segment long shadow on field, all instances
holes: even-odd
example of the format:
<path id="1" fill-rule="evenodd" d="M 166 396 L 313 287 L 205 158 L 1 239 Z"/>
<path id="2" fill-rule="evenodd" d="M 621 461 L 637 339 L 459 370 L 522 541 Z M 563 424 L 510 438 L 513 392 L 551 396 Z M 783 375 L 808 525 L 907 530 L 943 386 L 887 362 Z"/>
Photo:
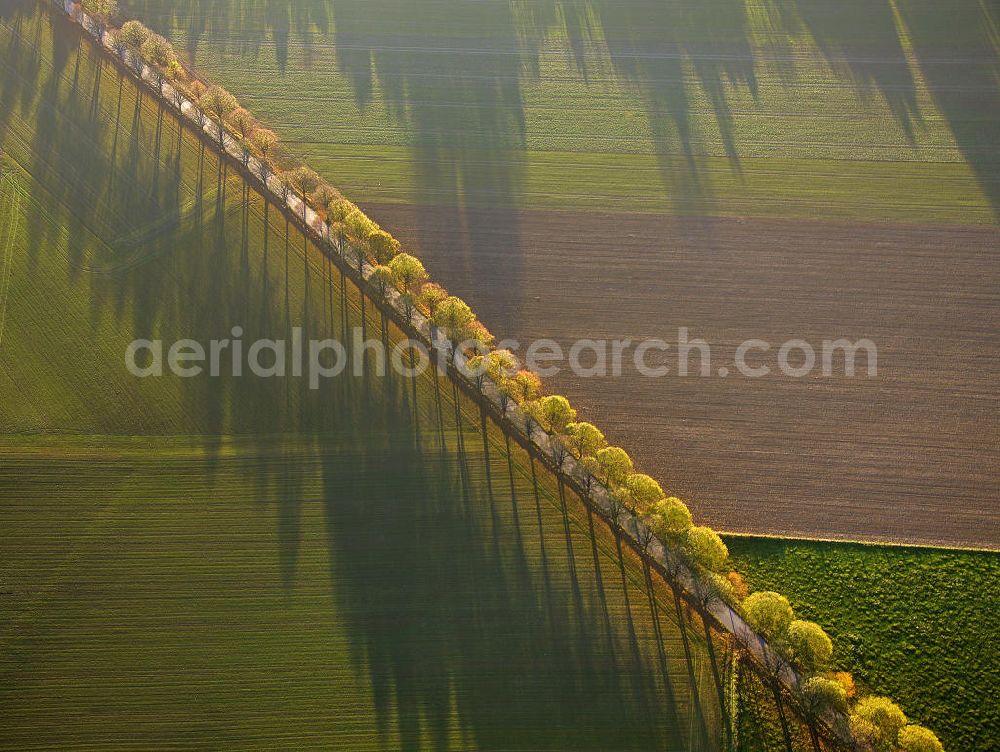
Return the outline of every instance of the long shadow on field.
<path id="1" fill-rule="evenodd" d="M 160 0 L 125 0 L 121 4 L 124 13 L 129 17 L 141 18 L 158 31 L 166 34 L 176 29 L 182 31 L 186 39 L 186 51 L 192 62 L 197 62 L 197 46 L 205 40 L 242 57 L 256 57 L 265 43 L 274 44 L 276 57 L 280 70 L 284 71 L 288 63 L 290 40 L 294 32 L 297 45 L 301 45 L 305 63 L 310 64 L 313 57 L 311 38 L 313 32 L 327 33 L 329 25 L 329 0 L 183 0 L 167 3 Z"/>
<path id="2" fill-rule="evenodd" d="M 975 0 L 959 0 L 945 4 L 900 0 L 896 5 L 902 23 L 906 29 L 922 74 L 937 107 L 946 119 L 964 157 L 973 170 L 1000 221 L 1000 11 L 996 5 Z"/>
<path id="3" fill-rule="evenodd" d="M 712 136 L 697 125 L 696 116 L 707 103 L 727 160 L 737 172 L 741 167 L 729 98 L 731 90 L 744 86 L 755 97 L 757 86 L 748 12 L 742 0 L 715 0 L 681 6 L 673 3 L 650 3 L 643 0 L 589 0 L 583 5 L 563 2 L 563 16 L 567 21 L 566 32 L 572 36 L 576 30 L 585 30 L 588 17 L 596 24 L 591 33 L 601 38 L 615 73 L 644 103 L 663 183 L 677 213 L 704 213 L 710 209 L 712 187 L 705 169 L 704 157 L 708 155 L 707 140 Z M 580 20 L 572 20 L 576 9 Z M 578 11 L 585 6 L 589 13 Z"/>
<path id="4" fill-rule="evenodd" d="M 355 399 L 342 407 L 354 417 L 326 442 L 325 499 L 331 578 L 342 616 L 352 629 L 357 670 L 370 675 L 384 747 L 411 750 L 461 748 L 522 750 L 557 749 L 713 749 L 715 735 L 690 705 L 682 656 L 673 654 L 666 677 L 655 656 L 659 648 L 641 600 L 642 588 L 632 586 L 632 611 L 621 612 L 622 592 L 612 578 L 601 584 L 578 578 L 555 507 L 539 512 L 539 529 L 530 497 L 517 498 L 523 521 L 510 514 L 509 482 L 501 458 L 488 465 L 475 425 L 455 424 L 453 395 L 446 380 L 422 379 L 417 402 L 403 403 L 409 384 L 387 385 L 368 383 L 382 400 Z M 599 604 L 613 602 L 614 620 L 609 632 Z M 540 541 L 547 541 L 548 566 L 539 566 Z M 675 635 L 677 627 L 664 619 L 660 628 Z M 589 544 L 574 556 L 589 558 Z M 674 638 L 665 650 L 681 652 Z"/>
<path id="5" fill-rule="evenodd" d="M 864 99 L 876 94 L 884 98 L 896 121 L 910 142 L 914 142 L 914 129 L 921 121 L 917 100 L 916 85 L 897 25 L 892 4 L 887 0 L 832 4 L 793 0 L 768 0 L 766 5 L 774 34 L 768 36 L 768 44 L 776 43 L 789 67 L 787 84 L 801 83 L 794 70 L 794 55 L 790 49 L 780 46 L 782 41 L 795 37 L 810 36 L 833 70 L 839 75 L 851 81 L 859 95 Z"/>

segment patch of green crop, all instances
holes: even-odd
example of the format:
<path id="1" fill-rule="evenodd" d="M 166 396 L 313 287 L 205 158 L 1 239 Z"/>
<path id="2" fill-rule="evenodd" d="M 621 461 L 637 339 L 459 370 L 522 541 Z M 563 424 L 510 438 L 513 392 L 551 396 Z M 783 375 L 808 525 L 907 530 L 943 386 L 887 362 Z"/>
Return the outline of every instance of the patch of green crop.
<path id="1" fill-rule="evenodd" d="M 894 697 L 914 721 L 929 726 L 939 734 L 948 750 L 991 750 L 1000 720 L 993 696 L 1000 683 L 1000 662 L 993 647 L 998 636 L 996 615 L 1000 601 L 995 583 L 1000 575 L 1000 556 L 990 553 L 745 538 L 730 538 L 727 542 L 738 570 L 744 573 L 753 589 L 775 589 L 787 595 L 800 616 L 822 623 L 834 640 L 836 667 L 853 671 L 859 681 L 874 692 Z"/>

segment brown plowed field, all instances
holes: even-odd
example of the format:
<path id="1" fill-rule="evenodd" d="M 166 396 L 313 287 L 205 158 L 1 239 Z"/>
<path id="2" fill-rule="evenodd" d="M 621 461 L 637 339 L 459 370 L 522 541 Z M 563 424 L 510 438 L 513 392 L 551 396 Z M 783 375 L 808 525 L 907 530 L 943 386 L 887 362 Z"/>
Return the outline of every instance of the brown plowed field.
<path id="1" fill-rule="evenodd" d="M 524 341 L 545 336 L 567 343 L 578 338 L 660 338 L 675 344 L 679 326 L 712 344 L 712 371 L 726 365 L 734 376 L 645 378 L 628 369 L 622 378 L 581 379 L 564 372 L 549 381 L 632 453 L 642 468 L 664 479 L 669 490 L 689 500 L 701 518 L 725 531 L 1000 548 L 996 509 L 1000 493 L 1000 414 L 998 400 L 1000 337 L 1000 229 L 770 220 L 688 219 L 567 212 L 455 211 L 384 205 L 366 208 L 424 256 L 435 277 L 464 296 L 497 331 Z M 879 347 L 879 373 L 869 380 L 861 357 L 858 376 L 790 378 L 779 373 L 756 380 L 735 373 L 733 353 L 741 341 L 757 337 L 775 345 L 799 337 L 819 348 L 824 339 L 871 337 Z M 751 358 L 778 371 L 776 353 Z"/>

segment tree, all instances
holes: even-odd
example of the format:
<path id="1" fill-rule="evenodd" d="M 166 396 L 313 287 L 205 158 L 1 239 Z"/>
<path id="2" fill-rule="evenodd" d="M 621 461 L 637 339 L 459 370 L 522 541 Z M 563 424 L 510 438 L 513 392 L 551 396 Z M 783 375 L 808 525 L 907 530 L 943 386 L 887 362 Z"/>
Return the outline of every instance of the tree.
<path id="1" fill-rule="evenodd" d="M 380 296 L 384 298 L 388 290 L 394 286 L 394 275 L 391 269 L 387 266 L 381 265 L 377 265 L 373 270 L 369 280 L 376 288 L 379 292 Z"/>
<path id="2" fill-rule="evenodd" d="M 150 34 L 141 47 L 141 53 L 146 61 L 163 69 L 167 69 L 171 64 L 177 62 L 176 55 L 172 46 L 164 37 L 156 34 Z"/>
<path id="3" fill-rule="evenodd" d="M 133 20 L 127 22 L 122 26 L 120 34 L 121 41 L 131 54 L 131 65 L 137 74 L 141 72 L 143 64 L 141 52 L 144 44 L 148 41 L 152 32 L 138 21 Z"/>
<path id="4" fill-rule="evenodd" d="M 804 681 L 800 686 L 800 695 L 819 715 L 829 710 L 840 712 L 846 712 L 848 705 L 847 694 L 842 684 L 835 679 L 819 676 L 815 676 Z"/>
<path id="5" fill-rule="evenodd" d="M 117 0 L 84 0 L 83 5 L 84 9 L 94 17 L 98 24 L 99 32 L 99 37 L 103 39 L 108 26 L 111 22 L 120 12 L 119 5 Z"/>
<path id="6" fill-rule="evenodd" d="M 670 497 L 656 502 L 652 507 L 647 517 L 649 526 L 659 538 L 666 543 L 676 542 L 682 539 L 692 527 L 692 514 L 683 501 L 676 497 Z"/>
<path id="7" fill-rule="evenodd" d="M 487 372 L 493 381 L 499 384 L 502 380 L 512 378 L 517 372 L 519 366 L 517 359 L 511 351 L 504 349 L 499 349 L 491 352 L 486 355 L 486 366 Z"/>
<path id="8" fill-rule="evenodd" d="M 429 315 L 433 316 L 439 305 L 450 296 L 443 287 L 435 283 L 426 283 L 420 287 L 418 298 L 419 304 L 426 309 Z"/>
<path id="9" fill-rule="evenodd" d="M 356 212 L 363 215 L 358 207 L 347 199 L 341 197 L 336 201 L 329 204 L 324 207 L 327 213 L 327 219 L 329 223 L 340 222 L 346 222 L 347 218 Z"/>
<path id="10" fill-rule="evenodd" d="M 354 208 L 343 220 L 347 230 L 347 234 L 360 272 L 368 255 L 368 242 L 370 235 L 378 229 L 377 225 L 358 208 Z"/>
<path id="11" fill-rule="evenodd" d="M 554 460 L 557 466 L 561 468 L 568 451 L 566 445 L 555 437 L 562 435 L 568 425 L 576 419 L 576 410 L 572 408 L 568 400 L 560 395 L 550 395 L 537 400 L 537 410 L 533 411 L 535 418 L 540 426 L 549 436 Z"/>
<path id="12" fill-rule="evenodd" d="M 814 748 L 818 752 L 821 748 L 818 733 L 818 725 L 823 716 L 830 711 L 843 712 L 847 711 L 847 695 L 842 685 L 834 679 L 816 676 L 798 684 L 795 690 L 795 695 L 804 718 L 808 724 Z"/>
<path id="13" fill-rule="evenodd" d="M 152 72 L 156 79 L 161 95 L 163 94 L 164 84 L 167 78 L 171 75 L 169 71 L 175 66 L 179 67 L 173 47 L 165 38 L 159 35 L 150 33 L 141 49 L 141 56 L 152 65 Z"/>
<path id="14" fill-rule="evenodd" d="M 734 570 L 727 573 L 726 577 L 732 585 L 734 598 L 736 602 L 742 603 L 749 593 L 748 587 L 742 575 L 738 572 Z"/>
<path id="15" fill-rule="evenodd" d="M 604 434 L 595 426 L 587 422 L 574 422 L 567 425 L 565 431 L 566 440 L 570 451 L 576 458 L 581 460 L 585 457 L 591 457 L 607 446 Z"/>
<path id="16" fill-rule="evenodd" d="M 185 98 L 183 91 L 179 88 L 186 76 L 186 72 L 182 65 L 176 59 L 167 67 L 166 74 L 166 79 L 173 83 L 171 94 L 172 101 L 179 112 L 181 111 Z"/>
<path id="17" fill-rule="evenodd" d="M 200 101 L 201 97 L 207 92 L 207 87 L 199 80 L 196 79 L 191 82 L 189 89 L 193 100 Z"/>
<path id="18" fill-rule="evenodd" d="M 743 603 L 744 616 L 749 626 L 766 639 L 770 640 L 784 636 L 789 626 L 794 619 L 794 612 L 787 598 L 781 594 L 771 591 L 762 591 L 751 594 Z"/>
<path id="19" fill-rule="evenodd" d="M 918 725 L 908 725 L 900 732 L 897 743 L 903 752 L 943 752 L 944 748 L 936 735 L 928 729 Z"/>
<path id="20" fill-rule="evenodd" d="M 484 353 L 489 352 L 490 348 L 494 342 L 495 338 L 485 325 L 481 322 L 477 320 L 468 325 L 465 335 L 464 341 L 470 344 L 476 353 Z"/>
<path id="21" fill-rule="evenodd" d="M 542 389 L 542 384 L 540 378 L 534 373 L 528 370 L 519 370 L 510 380 L 511 394 L 515 402 L 521 405 L 539 399 Z"/>
<path id="22" fill-rule="evenodd" d="M 250 137 L 257 130 L 258 126 L 256 121 L 252 115 L 246 109 L 238 107 L 230 113 L 228 118 L 230 124 L 238 135 L 242 149 L 242 156 L 244 168 L 248 165 L 250 154 Z"/>
<path id="23" fill-rule="evenodd" d="M 863 718 L 853 714 L 848 717 L 848 725 L 851 735 L 857 744 L 856 748 L 869 750 L 879 743 L 879 731 L 875 725 Z"/>
<path id="24" fill-rule="evenodd" d="M 543 430 L 551 436 L 562 433 L 568 424 L 575 420 L 576 412 L 565 397 L 558 395 L 551 395 L 539 399 L 539 422 Z"/>
<path id="25" fill-rule="evenodd" d="M 212 117 L 216 120 L 218 128 L 218 136 L 220 148 L 224 143 L 225 129 L 223 125 L 225 118 L 239 106 L 235 97 L 220 86 L 214 85 L 206 90 L 199 100 L 199 106 Z"/>
<path id="26" fill-rule="evenodd" d="M 400 243 L 388 233 L 381 229 L 376 229 L 368 235 L 367 240 L 369 251 L 378 262 L 384 264 L 388 263 L 399 251 L 400 247 Z"/>
<path id="27" fill-rule="evenodd" d="M 694 562 L 711 572 L 718 572 L 724 568 L 729 555 L 728 549 L 718 534 L 709 527 L 693 526 L 688 530 L 685 541 L 685 550 Z"/>
<path id="28" fill-rule="evenodd" d="M 724 577 L 714 572 L 698 572 L 693 575 L 693 589 L 692 594 L 697 605 L 703 612 L 708 612 L 715 603 L 729 603 L 733 601 L 733 592 L 731 583 Z"/>
<path id="29" fill-rule="evenodd" d="M 341 194 L 332 186 L 325 182 L 321 182 L 319 186 L 313 191 L 312 198 L 315 207 L 322 210 L 329 219 L 330 207 L 341 200 Z"/>
<path id="30" fill-rule="evenodd" d="M 895 744 L 900 733 L 908 722 L 906 716 L 897 704 L 887 697 L 871 696 L 863 698 L 856 704 L 852 716 L 862 720 L 876 731 L 874 741 L 876 749 L 888 751 Z"/>
<path id="31" fill-rule="evenodd" d="M 628 505 L 628 500 L 627 491 L 621 487 L 617 487 L 609 492 L 608 499 L 610 506 L 610 516 L 613 527 L 617 531 L 622 528 L 622 524 L 621 520 L 626 512 L 632 513 Z"/>
<path id="32" fill-rule="evenodd" d="M 626 451 L 618 447 L 606 447 L 596 453 L 595 458 L 598 477 L 608 485 L 612 486 L 621 485 L 633 469 L 633 463 Z"/>
<path id="33" fill-rule="evenodd" d="M 141 23 L 135 20 L 125 22 L 121 29 L 121 37 L 122 41 L 133 54 L 139 54 L 143 46 L 150 37 L 152 32 Z"/>
<path id="34" fill-rule="evenodd" d="M 340 221 L 330 222 L 330 239 L 332 244 L 339 250 L 343 250 L 349 238 L 349 232 L 345 223 Z"/>
<path id="35" fill-rule="evenodd" d="M 258 128 L 251 133 L 249 139 L 251 147 L 260 155 L 260 165 L 261 179 L 266 182 L 268 171 L 268 161 L 269 155 L 273 152 L 277 145 L 279 140 L 277 136 L 273 131 L 262 128 Z"/>
<path id="36" fill-rule="evenodd" d="M 665 495 L 659 483 L 651 477 L 645 474 L 633 473 L 627 477 L 624 484 L 630 493 L 636 509 L 643 510 L 662 499 Z"/>
<path id="37" fill-rule="evenodd" d="M 408 322 L 412 322 L 413 311 L 416 309 L 417 303 L 415 296 L 410 291 L 404 291 L 399 297 L 399 301 L 403 307 L 406 318 Z"/>
<path id="38" fill-rule="evenodd" d="M 283 203 L 287 204 L 289 198 L 295 189 L 290 175 L 286 172 L 283 172 L 278 175 L 278 179 Z"/>
<path id="39" fill-rule="evenodd" d="M 789 624 L 786 639 L 788 648 L 792 658 L 797 662 L 800 668 L 808 673 L 814 673 L 823 669 L 832 657 L 833 649 L 832 641 L 820 625 L 810 621 L 800 620 L 794 620 Z"/>
<path id="40" fill-rule="evenodd" d="M 503 377 L 498 380 L 494 380 L 500 400 L 501 409 L 505 415 L 509 407 L 512 402 L 516 402 L 516 398 L 518 393 L 518 388 L 513 378 L 507 377 Z M 522 407 L 526 420 L 526 424 L 529 436 L 533 430 L 533 426 L 537 424 L 534 414 L 535 403 L 525 403 Z"/>
<path id="41" fill-rule="evenodd" d="M 308 196 L 319 187 L 322 181 L 319 175 L 312 169 L 304 165 L 301 165 L 290 172 L 290 177 L 292 184 L 300 196 L 302 203 L 302 216 L 304 222 L 307 218 Z"/>
<path id="42" fill-rule="evenodd" d="M 465 364 L 464 371 L 465 375 L 475 381 L 477 388 L 482 389 L 486 376 L 486 358 L 482 355 L 475 355 L 467 360 Z"/>
<path id="43" fill-rule="evenodd" d="M 123 59 L 128 48 L 123 38 L 121 31 L 112 29 L 106 32 L 105 37 L 106 42 L 108 43 L 115 52 L 118 57 Z"/>
<path id="44" fill-rule="evenodd" d="M 404 290 L 408 291 L 415 287 L 419 287 L 428 277 L 427 272 L 420 260 L 408 253 L 400 253 L 390 260 L 389 266 L 393 271 Z"/>
<path id="45" fill-rule="evenodd" d="M 431 323 L 443 332 L 453 345 L 465 338 L 468 328 L 475 320 L 475 315 L 467 304 L 458 297 L 450 296 L 438 304 L 431 317 Z"/>
<path id="46" fill-rule="evenodd" d="M 186 72 L 184 68 L 178 60 L 174 59 L 167 67 L 166 74 L 168 80 L 176 82 L 177 81 L 181 81 L 186 77 Z"/>

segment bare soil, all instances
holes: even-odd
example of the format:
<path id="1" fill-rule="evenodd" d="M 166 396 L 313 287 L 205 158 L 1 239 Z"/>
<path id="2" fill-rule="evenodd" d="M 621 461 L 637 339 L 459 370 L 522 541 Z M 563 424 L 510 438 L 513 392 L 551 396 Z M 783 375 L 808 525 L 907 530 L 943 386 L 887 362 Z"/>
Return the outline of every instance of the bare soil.
<path id="1" fill-rule="evenodd" d="M 660 379 L 643 378 L 627 367 L 624 377 L 580 379 L 567 372 L 548 380 L 615 441 L 629 449 L 642 469 L 660 477 L 669 491 L 687 499 L 702 520 L 727 532 L 1000 548 L 1000 377 L 1000 228 L 907 226 L 807 221 L 667 217 L 566 212 L 520 212 L 382 205 L 365 207 L 427 261 L 433 276 L 467 299 L 497 334 L 525 341 L 546 336 L 567 344 L 579 338 L 660 338 L 675 344 L 679 326 L 712 344 L 712 378 L 676 376 L 676 353 L 667 357 L 672 374 Z M 735 347 L 746 339 L 764 339 L 776 348 L 791 338 L 805 339 L 816 347 L 840 337 L 873 339 L 879 348 L 879 375 L 869 380 L 861 358 L 859 376 L 791 378 L 778 373 L 776 352 L 754 357 L 776 373 L 751 380 L 733 368 Z M 718 368 L 729 367 L 730 377 L 718 377 Z"/>

